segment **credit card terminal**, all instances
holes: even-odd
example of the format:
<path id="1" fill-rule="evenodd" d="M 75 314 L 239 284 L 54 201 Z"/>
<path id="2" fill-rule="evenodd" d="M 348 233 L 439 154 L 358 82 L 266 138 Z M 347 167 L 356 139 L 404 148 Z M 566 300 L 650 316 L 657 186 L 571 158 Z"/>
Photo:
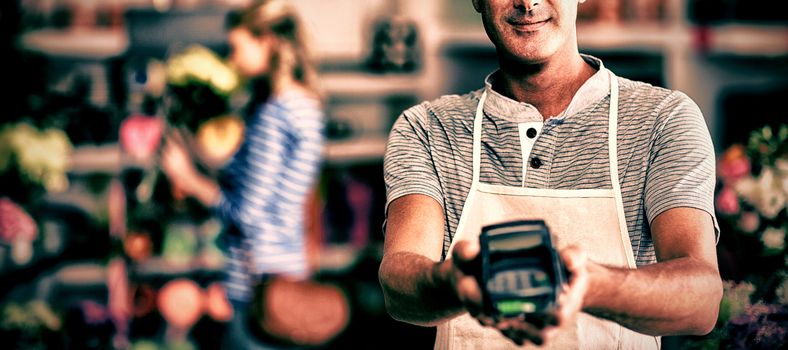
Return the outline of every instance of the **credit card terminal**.
<path id="1" fill-rule="evenodd" d="M 548 228 L 543 220 L 523 220 L 502 223 L 483 227 L 480 237 L 481 277 L 484 310 L 487 314 L 512 317 L 524 314 L 543 314 L 555 305 L 563 284 L 567 278 L 567 272 L 557 252 L 553 246 Z"/>

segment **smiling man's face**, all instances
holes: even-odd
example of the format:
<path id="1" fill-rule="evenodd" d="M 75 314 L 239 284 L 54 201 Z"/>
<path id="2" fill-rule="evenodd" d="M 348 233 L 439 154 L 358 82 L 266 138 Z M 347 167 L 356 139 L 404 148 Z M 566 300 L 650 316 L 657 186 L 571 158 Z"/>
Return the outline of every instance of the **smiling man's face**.
<path id="1" fill-rule="evenodd" d="M 473 4 L 476 10 L 481 13 L 485 29 L 488 35 L 497 48 L 499 55 L 504 55 L 509 59 L 523 63 L 543 63 L 559 52 L 566 52 L 576 46 L 576 20 L 578 3 L 585 0 L 473 0 Z"/>

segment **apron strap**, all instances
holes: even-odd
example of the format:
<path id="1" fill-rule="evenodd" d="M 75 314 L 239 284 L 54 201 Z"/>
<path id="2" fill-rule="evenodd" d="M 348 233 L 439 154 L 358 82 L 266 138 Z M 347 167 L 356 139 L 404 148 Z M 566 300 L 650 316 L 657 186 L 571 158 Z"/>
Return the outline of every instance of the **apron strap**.
<path id="1" fill-rule="evenodd" d="M 626 250 L 627 262 L 629 268 L 636 268 L 633 251 L 626 247 L 631 247 L 625 213 L 624 212 L 623 201 L 618 169 L 617 144 L 617 128 L 618 112 L 619 86 L 617 78 L 611 71 L 608 71 L 610 79 L 610 103 L 609 110 L 608 143 L 610 175 L 612 189 L 614 193 L 618 214 L 618 218 L 623 246 Z"/>
<path id="2" fill-rule="evenodd" d="M 472 182 L 472 189 L 479 182 L 480 174 L 481 142 L 482 131 L 483 109 L 487 96 L 486 89 L 482 94 L 478 103 L 476 113 L 474 119 L 473 132 L 472 175 L 473 173 Z"/>

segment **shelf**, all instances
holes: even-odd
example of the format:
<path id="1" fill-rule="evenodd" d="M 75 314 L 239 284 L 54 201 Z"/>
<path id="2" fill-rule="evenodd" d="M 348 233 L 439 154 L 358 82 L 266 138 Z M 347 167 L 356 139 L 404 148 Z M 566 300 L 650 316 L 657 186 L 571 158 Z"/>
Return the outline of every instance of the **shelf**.
<path id="1" fill-rule="evenodd" d="M 122 154 L 120 149 L 117 144 L 107 144 L 98 146 L 82 146 L 76 147 L 71 155 L 68 168 L 70 172 L 75 174 L 98 173 L 109 173 L 111 174 L 118 173 L 121 167 Z"/>
<path id="2" fill-rule="evenodd" d="M 61 57 L 99 60 L 116 57 L 125 53 L 129 44 L 127 34 L 122 30 L 93 29 L 85 30 L 74 29 L 68 30 L 41 29 L 24 34 L 21 38 L 21 43 L 24 48 L 47 55 Z"/>
<path id="3" fill-rule="evenodd" d="M 168 259 L 161 257 L 152 257 L 144 261 L 132 265 L 132 268 L 135 273 L 147 276 L 160 275 L 186 275 L 201 272 L 220 272 L 223 266 L 221 259 L 202 259 L 196 257 L 188 261 L 184 261 Z"/>
<path id="4" fill-rule="evenodd" d="M 738 24 L 728 24 L 714 27 L 709 27 L 710 42 L 709 52 L 716 54 L 726 54 L 756 56 L 766 56 L 775 57 L 788 55 L 788 26 L 770 26 Z"/>
<path id="5" fill-rule="evenodd" d="M 659 50 L 664 49 L 671 45 L 687 45 L 689 41 L 689 34 L 677 27 L 659 23 L 637 24 L 619 24 L 587 23 L 585 24 L 578 24 L 577 29 L 579 47 L 587 49 L 603 50 L 624 48 L 633 49 L 654 49 Z"/>
<path id="6" fill-rule="evenodd" d="M 366 137 L 354 138 L 346 140 L 330 141 L 327 144 L 325 155 L 327 162 L 337 164 L 370 161 L 378 161 L 382 160 L 386 148 L 387 138 L 383 136 L 370 136 Z"/>
<path id="7" fill-rule="evenodd" d="M 70 263 L 58 269 L 52 276 L 54 280 L 61 284 L 65 284 L 75 286 L 88 286 L 102 284 L 106 283 L 107 277 L 106 265 L 94 262 L 80 262 L 78 263 Z"/>
<path id="8" fill-rule="evenodd" d="M 359 249 L 347 244 L 330 244 L 322 247 L 318 254 L 318 264 L 320 272 L 337 273 L 345 272 L 353 267 L 359 259 Z"/>
<path id="9" fill-rule="evenodd" d="M 162 276 L 187 275 L 201 272 L 212 273 L 221 271 L 223 267 L 222 259 L 212 260 L 205 260 L 198 257 L 188 261 L 174 261 L 159 257 L 152 257 L 142 262 L 133 264 L 131 268 L 135 273 L 145 276 Z M 335 273 L 345 272 L 353 267 L 360 257 L 361 249 L 347 244 L 329 244 L 321 247 L 318 253 L 318 267 L 320 272 Z M 94 276 L 99 276 L 99 272 L 93 271 L 84 272 L 82 276 L 77 276 L 78 271 L 74 270 L 69 280 L 76 281 Z M 382 247 L 372 247 L 378 257 L 382 256 Z M 92 281 L 97 277 L 91 277 Z"/>
<path id="10" fill-rule="evenodd" d="M 377 97 L 401 94 L 406 95 L 420 95 L 424 87 L 423 80 L 423 76 L 417 73 L 383 73 L 379 74 L 360 72 L 334 72 L 320 75 L 321 84 L 327 95 L 336 96 L 371 97 Z"/>
<path id="11" fill-rule="evenodd" d="M 73 174 L 104 173 L 114 174 L 118 173 L 122 165 L 133 165 L 131 161 L 122 156 L 120 149 L 115 143 L 101 146 L 81 146 L 76 148 L 72 154 L 69 164 L 69 172 Z M 326 143 L 325 160 L 331 163 L 342 163 L 358 161 L 373 161 L 382 159 L 385 151 L 387 140 L 386 136 L 367 136 L 342 140 L 331 140 Z"/>
<path id="12" fill-rule="evenodd" d="M 438 42 L 440 43 L 440 46 L 453 45 L 486 46 L 484 47 L 494 48 L 494 47 L 489 38 L 482 28 L 480 27 L 475 29 L 470 28 L 447 31 L 442 32 L 439 36 Z"/>

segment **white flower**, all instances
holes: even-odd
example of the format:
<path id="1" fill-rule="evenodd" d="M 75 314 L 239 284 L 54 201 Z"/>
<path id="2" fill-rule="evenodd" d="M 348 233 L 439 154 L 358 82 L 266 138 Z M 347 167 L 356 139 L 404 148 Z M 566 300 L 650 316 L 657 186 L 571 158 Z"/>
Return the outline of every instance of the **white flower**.
<path id="1" fill-rule="evenodd" d="M 778 177 L 775 176 L 774 168 L 765 167 L 762 171 L 759 181 L 759 185 L 761 194 L 760 199 L 756 204 L 766 218 L 772 219 L 775 218 L 780 211 L 785 207 L 786 195 L 781 189 L 781 185 Z"/>
<path id="2" fill-rule="evenodd" d="M 239 84 L 240 80 L 237 74 L 222 58 L 206 47 L 199 45 L 193 45 L 168 60 L 167 67 L 167 80 L 170 84 L 178 86 L 184 85 L 190 81 L 194 81 L 208 85 L 217 92 L 223 94 L 230 94 Z"/>
<path id="3" fill-rule="evenodd" d="M 13 154 L 22 172 L 31 180 L 44 186 L 48 191 L 57 192 L 65 190 L 68 183 L 65 174 L 67 170 L 69 158 L 72 148 L 67 136 L 61 129 L 50 129 L 43 131 L 39 131 L 27 124 L 21 123 L 7 130 L 7 145 Z"/>
<path id="4" fill-rule="evenodd" d="M 780 211 L 785 208 L 786 200 L 786 192 L 783 191 L 783 185 L 780 180 L 776 175 L 774 169 L 770 167 L 764 167 L 760 176 L 756 179 L 749 177 L 741 179 L 735 186 L 736 191 L 741 195 L 744 200 L 754 205 L 763 216 L 770 219 L 775 218 Z"/>
<path id="5" fill-rule="evenodd" d="M 214 70 L 211 78 L 211 82 L 214 87 L 224 94 L 228 94 L 234 90 L 239 84 L 239 80 L 236 74 L 228 67 L 224 66 Z"/>
<path id="6" fill-rule="evenodd" d="M 756 179 L 751 176 L 752 175 L 747 175 L 734 184 L 734 188 L 739 195 L 746 201 L 751 204 L 755 203 L 757 198 L 759 195 L 757 183 Z"/>
<path id="7" fill-rule="evenodd" d="M 782 282 L 778 287 L 775 292 L 779 303 L 784 304 L 788 304 L 788 278 L 784 278 Z"/>
<path id="8" fill-rule="evenodd" d="M 785 247 L 785 232 L 782 228 L 769 227 L 762 233 L 761 239 L 765 247 L 769 249 L 776 250 L 783 250 Z"/>
<path id="9" fill-rule="evenodd" d="M 782 158 L 775 161 L 775 167 L 777 171 L 780 176 L 780 180 L 782 187 L 783 193 L 788 197 L 788 158 Z"/>

